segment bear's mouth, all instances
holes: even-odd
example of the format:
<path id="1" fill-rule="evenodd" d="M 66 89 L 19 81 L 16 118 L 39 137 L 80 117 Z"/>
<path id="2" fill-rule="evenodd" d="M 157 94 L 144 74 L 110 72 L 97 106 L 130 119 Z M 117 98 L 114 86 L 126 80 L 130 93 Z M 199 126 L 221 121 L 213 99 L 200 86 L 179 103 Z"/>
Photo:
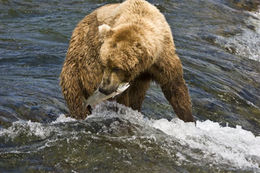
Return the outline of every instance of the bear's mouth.
<path id="1" fill-rule="evenodd" d="M 99 92 L 106 95 L 109 95 L 115 91 L 116 91 L 116 90 L 118 87 L 109 89 L 99 88 L 98 90 Z"/>

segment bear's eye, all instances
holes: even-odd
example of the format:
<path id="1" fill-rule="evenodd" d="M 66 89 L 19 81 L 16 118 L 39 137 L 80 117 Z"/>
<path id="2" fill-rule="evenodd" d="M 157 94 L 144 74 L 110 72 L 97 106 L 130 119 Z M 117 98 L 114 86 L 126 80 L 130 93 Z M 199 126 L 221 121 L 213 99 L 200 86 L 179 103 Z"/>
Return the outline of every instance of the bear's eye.
<path id="1" fill-rule="evenodd" d="M 114 72 L 118 72 L 122 70 L 121 69 L 117 67 L 115 67 L 111 70 Z"/>
<path id="2" fill-rule="evenodd" d="M 117 46 L 117 44 L 115 42 L 113 45 L 112 43 L 112 48 L 116 48 Z"/>

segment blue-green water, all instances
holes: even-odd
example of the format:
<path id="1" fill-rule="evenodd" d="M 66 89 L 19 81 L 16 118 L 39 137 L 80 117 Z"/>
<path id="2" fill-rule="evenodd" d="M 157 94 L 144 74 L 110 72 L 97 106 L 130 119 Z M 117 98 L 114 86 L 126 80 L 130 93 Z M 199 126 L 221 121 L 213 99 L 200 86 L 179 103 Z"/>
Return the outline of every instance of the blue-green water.
<path id="1" fill-rule="evenodd" d="M 120 1 L 106 1 L 80 0 L 72 1 L 0 0 L 0 172 L 193 172 L 260 172 L 260 15 L 259 10 L 248 11 L 236 4 L 231 0 L 153 0 L 149 1 L 158 7 L 166 17 L 172 29 L 177 51 L 183 63 L 185 78 L 191 94 L 194 115 L 197 120 L 197 126 L 186 124 L 178 120 L 157 85 L 153 84 L 147 93 L 141 114 L 114 103 L 105 103 L 98 106 L 90 117 L 83 121 L 76 121 L 69 118 L 65 118 L 63 114 L 68 112 L 58 84 L 60 73 L 72 31 L 78 22 L 86 15 L 95 9 L 105 4 Z M 120 108 L 116 113 L 113 109 L 114 105 Z"/>

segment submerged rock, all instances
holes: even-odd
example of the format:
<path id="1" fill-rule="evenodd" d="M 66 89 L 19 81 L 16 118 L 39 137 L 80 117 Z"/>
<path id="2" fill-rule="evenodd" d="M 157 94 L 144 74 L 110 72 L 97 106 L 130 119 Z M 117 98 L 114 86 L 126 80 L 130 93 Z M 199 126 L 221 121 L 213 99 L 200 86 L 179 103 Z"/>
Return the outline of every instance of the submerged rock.
<path id="1" fill-rule="evenodd" d="M 259 4 L 260 6 L 260 1 L 258 0 L 229 0 L 229 2 L 230 2 L 238 8 L 243 10 L 254 11 L 258 10 Z"/>

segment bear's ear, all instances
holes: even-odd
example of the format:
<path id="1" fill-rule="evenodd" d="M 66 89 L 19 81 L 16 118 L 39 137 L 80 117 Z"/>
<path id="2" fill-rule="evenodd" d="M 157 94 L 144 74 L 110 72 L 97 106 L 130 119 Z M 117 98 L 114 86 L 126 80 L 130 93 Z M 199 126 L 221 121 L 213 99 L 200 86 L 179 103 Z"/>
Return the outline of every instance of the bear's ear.
<path id="1" fill-rule="evenodd" d="M 98 28 L 100 36 L 104 37 L 109 35 L 112 34 L 112 30 L 110 26 L 106 24 L 102 24 L 104 25 L 100 25 Z"/>

